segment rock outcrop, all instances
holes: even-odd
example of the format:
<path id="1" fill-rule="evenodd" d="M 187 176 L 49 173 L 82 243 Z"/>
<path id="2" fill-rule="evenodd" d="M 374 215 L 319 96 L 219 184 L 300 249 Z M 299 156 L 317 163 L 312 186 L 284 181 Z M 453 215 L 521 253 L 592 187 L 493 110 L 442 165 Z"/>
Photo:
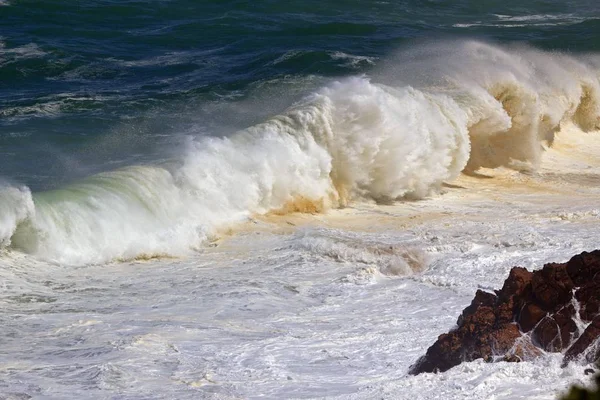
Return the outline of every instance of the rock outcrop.
<path id="1" fill-rule="evenodd" d="M 583 357 L 591 362 L 600 358 L 600 249 L 589 253 L 585 252 L 574 257 L 565 264 L 547 263 L 541 270 L 530 272 L 518 266 L 512 269 L 501 290 L 490 293 L 478 290 L 473 300 L 458 319 L 457 328 L 441 336 L 411 368 L 410 374 L 445 371 L 463 362 L 482 358 L 487 361 L 519 361 L 535 358 L 544 352 L 564 352 L 564 364 Z"/>

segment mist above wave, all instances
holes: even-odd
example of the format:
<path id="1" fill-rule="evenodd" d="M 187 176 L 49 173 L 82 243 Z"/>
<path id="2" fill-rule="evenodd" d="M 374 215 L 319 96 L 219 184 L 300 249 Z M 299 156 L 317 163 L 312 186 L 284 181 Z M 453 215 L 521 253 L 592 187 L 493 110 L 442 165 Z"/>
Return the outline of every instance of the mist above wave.
<path id="1" fill-rule="evenodd" d="M 443 182 L 456 178 L 461 172 L 503 166 L 520 170 L 533 170 L 540 164 L 544 145 L 550 146 L 564 121 L 575 123 L 583 132 L 600 128 L 600 89 L 597 57 L 579 58 L 525 48 L 505 48 L 471 40 L 416 46 L 399 54 L 373 78 L 358 76 L 333 82 L 296 103 L 286 111 L 259 124 L 223 138 L 190 138 L 183 155 L 168 165 L 137 166 L 97 175 L 61 189 L 30 195 L 28 189 L 5 185 L 0 191 L 3 200 L 0 218 L 0 243 L 51 261 L 79 264 L 157 255 L 180 255 L 197 248 L 223 228 L 256 213 L 324 210 L 345 205 L 357 197 L 386 202 L 404 198 L 421 198 L 436 192 Z"/>

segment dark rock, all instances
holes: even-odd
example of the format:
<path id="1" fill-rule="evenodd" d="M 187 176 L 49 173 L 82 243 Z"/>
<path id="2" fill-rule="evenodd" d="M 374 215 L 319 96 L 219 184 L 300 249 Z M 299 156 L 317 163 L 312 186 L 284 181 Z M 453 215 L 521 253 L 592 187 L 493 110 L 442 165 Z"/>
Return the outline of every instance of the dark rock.
<path id="1" fill-rule="evenodd" d="M 573 306 L 570 304 L 554 314 L 547 316 L 536 326 L 531 335 L 534 342 L 546 351 L 555 352 L 559 352 L 566 348 L 569 344 L 572 335 L 577 329 L 577 325 L 573 319 L 575 311 Z"/>
<path id="2" fill-rule="evenodd" d="M 589 349 L 592 345 L 596 344 L 596 348 L 591 350 L 596 350 L 587 356 L 590 358 L 585 361 L 592 362 L 598 362 L 600 346 L 596 343 L 600 337 L 600 316 L 596 316 L 583 333 L 568 349 L 565 354 L 563 362 L 564 365 L 575 359 Z"/>
<path id="3" fill-rule="evenodd" d="M 595 250 L 589 253 L 585 252 L 573 257 L 567 264 L 567 272 L 576 286 L 582 286 L 591 281 L 596 280 L 600 280 L 600 250 Z"/>
<path id="4" fill-rule="evenodd" d="M 575 296 L 580 306 L 580 315 L 582 320 L 592 320 L 600 311 L 600 280 L 598 281 L 592 281 L 577 290 Z"/>
<path id="5" fill-rule="evenodd" d="M 557 351 L 556 348 L 560 346 L 562 348 L 561 340 L 559 335 L 560 331 L 557 322 L 551 317 L 545 317 L 536 327 L 533 332 L 532 336 L 535 344 L 544 349 L 548 349 L 551 351 Z"/>
<path id="6" fill-rule="evenodd" d="M 501 300 L 505 300 L 507 297 L 516 296 L 522 296 L 524 292 L 530 289 L 530 285 L 533 275 L 533 273 L 524 268 L 520 267 L 515 267 L 510 270 L 509 276 L 505 281 L 503 287 L 500 291 L 497 291 L 497 295 L 499 296 Z"/>
<path id="7" fill-rule="evenodd" d="M 524 306 L 520 313 L 518 320 L 520 328 L 523 332 L 528 332 L 534 328 L 548 313 L 535 303 L 529 303 L 524 305 Z"/>
<path id="8" fill-rule="evenodd" d="M 571 299 L 571 292 L 574 286 L 567 272 L 566 264 L 548 264 L 540 271 L 536 271 L 531 281 L 533 294 L 539 305 L 546 310 L 553 310 L 560 305 L 563 305 Z"/>
<path id="9" fill-rule="evenodd" d="M 586 354 L 588 361 L 598 360 L 600 353 L 600 251 L 584 252 L 564 264 L 549 263 L 540 270 L 531 272 L 517 266 L 511 270 L 502 288 L 494 294 L 478 290 L 472 302 L 461 314 L 454 330 L 442 335 L 410 369 L 411 374 L 444 371 L 463 362 L 481 358 L 487 361 L 501 360 L 515 362 L 532 359 L 541 355 L 543 351 L 558 352 L 566 350 L 564 363 L 578 358 L 582 354 Z M 579 337 L 578 324 L 591 322 Z"/>

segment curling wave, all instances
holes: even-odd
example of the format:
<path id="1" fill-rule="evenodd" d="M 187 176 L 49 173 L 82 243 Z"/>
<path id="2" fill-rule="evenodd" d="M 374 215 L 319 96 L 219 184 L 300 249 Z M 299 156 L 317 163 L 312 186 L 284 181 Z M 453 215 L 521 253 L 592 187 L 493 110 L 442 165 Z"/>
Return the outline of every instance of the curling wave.
<path id="1" fill-rule="evenodd" d="M 274 118 L 225 138 L 191 138 L 182 159 L 166 165 L 138 166 L 96 175 L 61 189 L 32 195 L 26 188 L 7 185 L 0 187 L 0 245 L 24 251 L 50 261 L 79 264 L 157 255 L 180 255 L 199 247 L 221 228 L 256 213 L 323 210 L 344 205 L 356 197 L 388 201 L 404 198 L 420 198 L 435 192 L 443 182 L 456 178 L 462 171 L 504 166 L 521 170 L 537 168 L 545 145 L 550 145 L 564 121 L 573 122 L 586 132 L 600 128 L 600 91 L 598 58 L 581 59 L 529 49 L 508 49 L 473 41 L 441 45 L 420 46 L 400 54 L 401 68 L 383 69 L 378 78 L 352 77 L 331 83 Z"/>

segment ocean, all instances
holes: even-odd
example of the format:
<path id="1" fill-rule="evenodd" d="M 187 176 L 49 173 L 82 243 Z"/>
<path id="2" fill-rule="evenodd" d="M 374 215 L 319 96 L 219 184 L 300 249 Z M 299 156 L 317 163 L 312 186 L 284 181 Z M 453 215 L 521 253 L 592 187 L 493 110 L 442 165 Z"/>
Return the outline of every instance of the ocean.
<path id="1" fill-rule="evenodd" d="M 561 368 L 562 355 L 548 353 L 535 360 L 518 363 L 472 361 L 440 374 L 408 375 L 408 369 L 442 333 L 450 330 L 477 290 L 498 290 L 514 265 L 535 269 L 599 247 L 600 207 L 600 4 L 592 0 L 476 1 L 378 1 L 88 0 L 0 0 L 0 399 L 254 399 L 322 398 L 333 399 L 554 399 L 573 383 L 589 383 L 583 361 Z"/>

